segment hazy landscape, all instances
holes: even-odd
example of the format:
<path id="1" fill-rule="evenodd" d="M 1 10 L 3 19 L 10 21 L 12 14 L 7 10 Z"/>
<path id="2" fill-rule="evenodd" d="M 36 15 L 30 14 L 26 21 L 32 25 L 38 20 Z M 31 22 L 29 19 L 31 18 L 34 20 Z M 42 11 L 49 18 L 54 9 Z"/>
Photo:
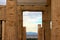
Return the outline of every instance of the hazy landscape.
<path id="1" fill-rule="evenodd" d="M 38 36 L 36 32 L 26 32 L 27 40 L 37 40 Z"/>

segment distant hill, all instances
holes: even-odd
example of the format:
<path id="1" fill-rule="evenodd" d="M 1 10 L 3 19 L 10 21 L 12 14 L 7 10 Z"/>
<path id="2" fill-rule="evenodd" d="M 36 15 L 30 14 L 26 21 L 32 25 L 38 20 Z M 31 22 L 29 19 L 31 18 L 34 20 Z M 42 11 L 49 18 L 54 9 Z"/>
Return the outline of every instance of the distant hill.
<path id="1" fill-rule="evenodd" d="M 27 35 L 37 35 L 37 33 L 35 32 L 26 32 Z"/>
<path id="2" fill-rule="evenodd" d="M 37 38 L 38 36 L 39 35 L 35 32 L 26 32 L 27 36 L 26 34 L 27 38 Z"/>

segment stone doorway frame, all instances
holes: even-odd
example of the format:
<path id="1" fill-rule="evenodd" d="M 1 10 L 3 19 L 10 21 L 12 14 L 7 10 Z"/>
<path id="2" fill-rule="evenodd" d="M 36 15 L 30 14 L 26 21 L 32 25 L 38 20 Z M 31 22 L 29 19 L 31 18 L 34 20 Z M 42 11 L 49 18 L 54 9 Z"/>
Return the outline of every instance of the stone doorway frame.
<path id="1" fill-rule="evenodd" d="M 18 14 L 20 19 L 19 19 L 21 24 L 20 27 L 17 28 L 19 29 L 18 31 L 18 36 L 19 38 L 17 38 L 22 40 L 23 39 L 23 32 L 22 31 L 23 31 L 23 14 L 22 13 L 23 11 L 42 11 L 42 14 L 43 16 L 42 16 L 42 21 L 43 22 L 42 25 L 43 25 L 43 28 L 45 30 L 45 27 L 44 26 L 45 24 L 44 24 L 44 21 L 45 21 L 47 20 L 50 21 L 50 18 L 48 20 L 47 15 L 49 15 L 47 13 L 48 8 L 45 6 L 42 5 L 41 6 L 37 6 L 37 5 L 30 5 L 31 6 L 21 5 L 21 6 L 18 6 L 18 8 L 16 8 L 20 11 Z M 19 31 L 19 30 L 21 30 Z M 46 17 L 45 17 L 46 16 Z M 48 25 L 49 26 L 49 25 Z M 20 28 L 20 29 L 19 28 Z M 20 33 L 20 34 L 19 34 Z M 46 37 L 46 36 L 45 37 Z"/>

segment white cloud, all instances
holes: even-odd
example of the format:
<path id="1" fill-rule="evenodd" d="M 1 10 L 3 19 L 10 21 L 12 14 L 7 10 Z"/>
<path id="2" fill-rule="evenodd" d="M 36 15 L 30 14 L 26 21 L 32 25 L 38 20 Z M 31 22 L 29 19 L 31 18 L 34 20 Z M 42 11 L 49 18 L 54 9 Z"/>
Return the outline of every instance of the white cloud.
<path id="1" fill-rule="evenodd" d="M 36 24 L 31 24 L 27 27 L 25 28 L 27 28 L 26 31 L 29 32 L 37 32 L 38 29 L 36 28 L 38 28 Z"/>

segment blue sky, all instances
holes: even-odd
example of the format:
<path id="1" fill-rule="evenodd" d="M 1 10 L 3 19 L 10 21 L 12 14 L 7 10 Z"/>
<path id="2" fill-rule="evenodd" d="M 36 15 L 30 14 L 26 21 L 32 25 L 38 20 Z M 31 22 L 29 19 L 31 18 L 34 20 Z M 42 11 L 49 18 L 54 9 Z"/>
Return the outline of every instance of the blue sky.
<path id="1" fill-rule="evenodd" d="M 33 12 L 29 11 L 31 12 L 27 11 L 24 11 L 23 14 L 23 26 L 26 26 L 26 31 L 29 32 L 37 32 L 38 30 L 38 24 L 42 24 L 42 12 Z"/>
<path id="2" fill-rule="evenodd" d="M 0 0 L 0 5 L 6 5 L 6 0 Z"/>

